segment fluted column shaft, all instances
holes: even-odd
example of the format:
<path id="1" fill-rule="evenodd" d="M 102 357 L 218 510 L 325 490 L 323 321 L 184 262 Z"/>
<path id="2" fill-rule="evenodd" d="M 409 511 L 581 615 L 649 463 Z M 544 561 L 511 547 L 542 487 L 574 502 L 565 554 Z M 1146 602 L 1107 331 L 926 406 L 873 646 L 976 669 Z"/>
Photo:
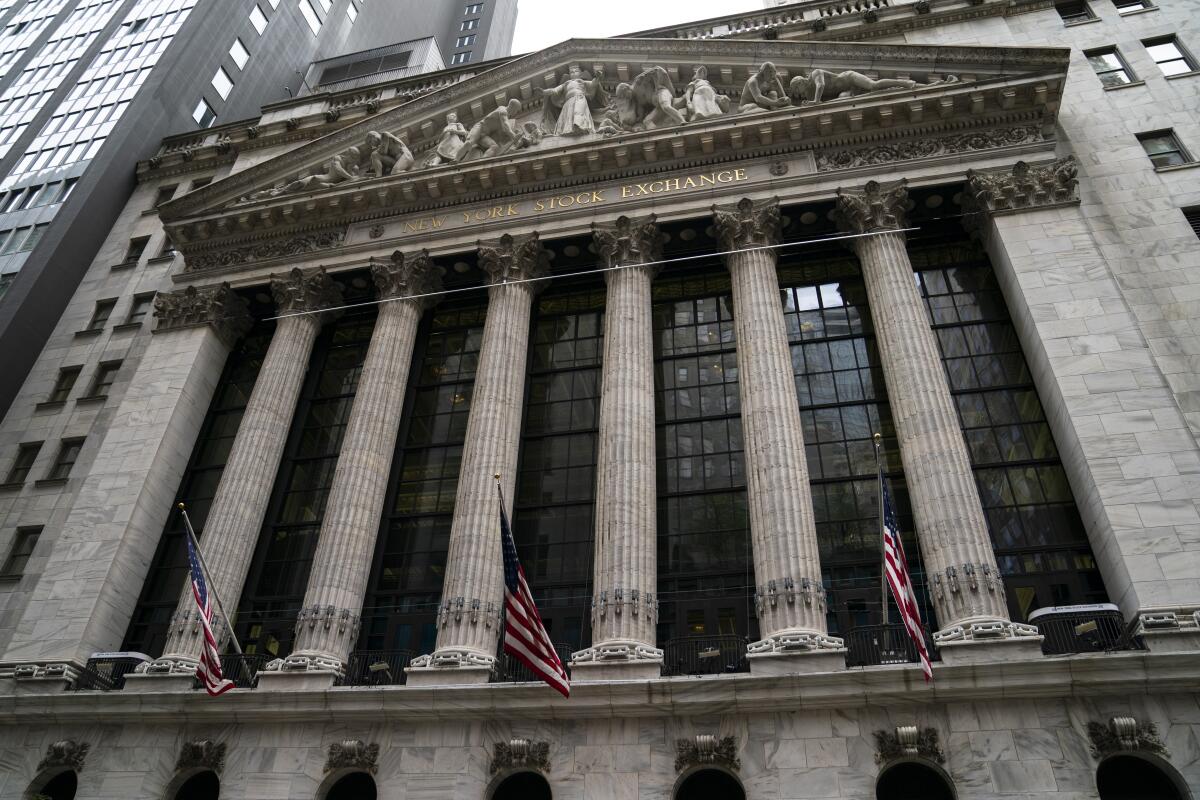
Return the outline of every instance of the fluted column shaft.
<path id="1" fill-rule="evenodd" d="M 254 551 L 316 337 L 325 315 L 310 313 L 280 318 L 238 429 L 201 536 L 201 546 L 209 572 L 208 583 L 226 605 L 227 613 L 238 602 Z M 190 582 L 184 587 L 162 657 L 156 661 L 157 672 L 193 670 L 203 643 Z M 324 272 L 302 273 L 295 269 L 291 275 L 273 281 L 272 288 L 281 311 L 315 310 L 333 305 L 339 297 Z M 229 636 L 228 623 L 214 610 L 213 627 L 220 648 Z"/>
<path id="2" fill-rule="evenodd" d="M 937 343 L 916 283 L 901 227 L 908 195 L 903 182 L 883 187 L 871 182 L 863 193 L 839 192 L 838 215 L 844 229 L 864 235 L 851 241 L 861 263 L 892 413 L 919 540 L 941 629 L 934 638 L 1013 635 L 1004 592 L 979 494 Z"/>
<path id="3" fill-rule="evenodd" d="M 635 222 L 623 216 L 614 224 L 593 227 L 597 249 L 606 268 L 605 332 L 598 436 L 592 616 L 592 647 L 574 655 L 574 661 L 662 661 L 662 651 L 655 647 L 657 608 L 656 472 L 653 339 L 651 284 L 661 257 L 661 235 L 652 216 Z"/>
<path id="4" fill-rule="evenodd" d="M 509 283 L 542 275 L 546 259 L 535 234 L 516 240 L 507 235 L 495 246 L 480 246 L 480 262 L 492 282 L 464 444 L 449 543 L 435 653 L 414 660 L 411 669 L 446 667 L 490 668 L 494 664 L 503 604 L 502 558 L 499 519 L 499 497 L 494 476 L 498 472 L 510 518 L 515 485 L 522 415 L 531 308 L 539 283 Z"/>
<path id="5" fill-rule="evenodd" d="M 361 612 L 380 523 L 401 416 L 418 324 L 429 302 L 419 297 L 440 288 L 435 266 L 424 253 L 408 258 L 397 252 L 388 264 L 373 264 L 372 272 L 382 300 L 333 478 L 302 609 L 297 622 L 294 654 L 275 666 L 284 669 L 327 669 L 341 671 L 357 639 Z"/>
<path id="6" fill-rule="evenodd" d="M 825 601 L 801 421 L 777 275 L 775 250 L 754 248 L 778 242 L 779 212 L 775 200 L 756 204 L 743 199 L 734 210 L 715 209 L 714 220 L 724 248 L 731 276 L 751 533 L 757 589 L 756 602 L 763 640 L 750 646 L 750 653 L 839 648 L 842 640 L 826 636 Z"/>

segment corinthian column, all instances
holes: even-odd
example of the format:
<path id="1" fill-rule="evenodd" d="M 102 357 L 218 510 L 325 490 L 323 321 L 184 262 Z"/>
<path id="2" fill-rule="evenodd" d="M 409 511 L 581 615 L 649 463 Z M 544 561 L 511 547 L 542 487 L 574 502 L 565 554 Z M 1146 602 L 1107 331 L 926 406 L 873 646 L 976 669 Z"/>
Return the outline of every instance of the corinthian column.
<path id="1" fill-rule="evenodd" d="M 281 315 L 241 421 L 199 542 L 209 571 L 208 583 L 226 605 L 226 612 L 238 602 L 259 534 L 315 339 L 328 313 L 312 313 L 338 305 L 341 294 L 323 269 L 303 272 L 296 268 L 289 273 L 272 277 L 271 288 L 277 311 Z M 193 675 L 201 652 L 202 632 L 190 583 L 184 587 L 162 656 L 147 666 L 146 673 Z M 215 612 L 211 624 L 221 649 L 229 636 L 228 622 Z"/>
<path id="2" fill-rule="evenodd" d="M 892 414 L 897 429 L 901 456 L 919 539 L 941 628 L 934 636 L 948 661 L 979 654 L 979 648 L 946 648 L 946 643 L 1036 637 L 1036 628 L 1010 622 L 1003 587 L 969 457 L 935 337 L 915 281 L 902 230 L 908 199 L 905 180 L 882 186 L 873 180 L 860 190 L 839 190 L 835 214 L 843 230 L 860 235 L 850 242 L 861 263 Z"/>
<path id="3" fill-rule="evenodd" d="M 635 221 L 622 216 L 614 224 L 592 226 L 596 249 L 606 270 L 607 287 L 598 446 L 594 555 L 594 593 L 592 603 L 592 647 L 572 655 L 577 677 L 587 679 L 659 677 L 664 653 L 655 647 L 657 578 L 655 421 L 651 305 L 651 283 L 661 257 L 661 234 L 652 215 Z"/>
<path id="4" fill-rule="evenodd" d="M 542 281 L 522 282 L 545 275 L 548 260 L 536 233 L 515 238 L 507 234 L 495 242 L 479 244 L 479 263 L 489 279 L 489 303 L 473 390 L 451 528 L 435 653 L 415 658 L 407 670 L 409 685 L 483 683 L 488 681 L 495 659 L 502 614 L 503 588 L 498 496 L 494 475 L 499 474 L 510 518 L 518 455 L 532 299 L 542 286 Z"/>
<path id="5" fill-rule="evenodd" d="M 752 672 L 771 674 L 832 669 L 844 666 L 843 641 L 827 635 L 825 599 L 799 407 L 772 245 L 779 243 L 780 213 L 776 200 L 756 202 L 744 198 L 734 207 L 713 207 L 714 223 L 731 275 L 751 533 L 756 581 L 756 608 L 763 639 L 748 646 Z"/>
<path id="6" fill-rule="evenodd" d="M 336 467 L 303 604 L 296 625 L 294 654 L 270 663 L 259 686 L 296 688 L 295 680 L 280 681 L 278 676 L 301 676 L 310 671 L 319 672 L 310 683 L 329 686 L 335 674 L 341 674 L 359 633 L 362 606 L 381 517 L 402 411 L 417 327 L 432 298 L 422 296 L 441 289 L 438 268 L 425 252 L 407 257 L 397 251 L 388 263 L 372 263 L 371 272 L 382 300 Z"/>

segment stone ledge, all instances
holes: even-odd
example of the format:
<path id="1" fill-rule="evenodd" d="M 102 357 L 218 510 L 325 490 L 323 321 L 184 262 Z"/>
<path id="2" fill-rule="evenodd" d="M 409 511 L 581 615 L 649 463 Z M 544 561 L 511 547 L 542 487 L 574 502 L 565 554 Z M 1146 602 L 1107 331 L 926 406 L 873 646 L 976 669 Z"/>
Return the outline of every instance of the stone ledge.
<path id="1" fill-rule="evenodd" d="M 1126 84 L 1123 84 L 1103 87 L 1104 91 L 1115 91 L 1132 87 L 1143 86 L 1146 84 L 1145 80 L 1137 80 Z"/>

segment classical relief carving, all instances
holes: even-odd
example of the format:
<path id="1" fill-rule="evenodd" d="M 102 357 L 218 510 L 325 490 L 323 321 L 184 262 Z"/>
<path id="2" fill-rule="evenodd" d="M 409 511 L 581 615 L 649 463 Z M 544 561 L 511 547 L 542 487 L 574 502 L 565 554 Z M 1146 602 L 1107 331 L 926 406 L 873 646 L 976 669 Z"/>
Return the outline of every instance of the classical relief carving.
<path id="1" fill-rule="evenodd" d="M 377 771 L 377 761 L 380 749 L 377 743 L 368 744 L 360 740 L 345 740 L 329 745 L 327 760 L 324 769 L 326 773 L 341 769 L 352 769 L 361 770 L 373 774 Z"/>
<path id="2" fill-rule="evenodd" d="M 935 79 L 923 84 L 910 79 L 873 79 L 857 71 L 832 72 L 824 69 L 813 69 L 807 74 L 803 73 L 792 78 L 789 84 L 789 96 L 794 103 L 802 105 L 814 104 L 843 97 L 850 97 L 898 89 L 912 89 L 958 82 L 958 77 L 951 75 L 944 79 Z"/>
<path id="3" fill-rule="evenodd" d="M 734 206 L 712 206 L 714 228 L 724 250 L 735 250 L 749 247 L 774 245 L 780 241 L 781 217 L 777 199 L 754 201 L 748 198 L 743 198 Z"/>
<path id="4" fill-rule="evenodd" d="M 595 78 L 574 64 L 569 67 L 567 80 L 555 87 L 541 90 L 544 100 L 542 128 L 546 133 L 563 136 L 583 135 L 596 132 L 592 113 L 602 111 L 609 102 L 609 97 L 602 84 L 603 72 L 598 70 Z"/>
<path id="5" fill-rule="evenodd" d="M 767 60 L 744 84 L 739 103 L 739 112 L 746 113 L 777 109 L 791 105 L 791 101 L 780 80 L 775 65 Z"/>
<path id="6" fill-rule="evenodd" d="M 183 743 L 176 765 L 176 772 L 198 768 L 211 770 L 219 773 L 223 770 L 227 744 L 214 742 L 210 740 L 196 740 Z"/>
<path id="7" fill-rule="evenodd" d="M 735 772 L 741 768 L 736 737 L 731 736 L 720 738 L 707 734 L 699 734 L 690 739 L 678 739 L 676 743 L 676 752 L 675 768 L 677 773 L 694 766 L 720 766 Z"/>
<path id="8" fill-rule="evenodd" d="M 325 310 L 341 303 L 341 291 L 322 267 L 304 271 L 295 267 L 289 272 L 271 276 L 270 288 L 277 312 L 281 314 L 289 314 Z"/>
<path id="9" fill-rule="evenodd" d="M 48 769 L 66 767 L 80 772 L 83 768 L 85 759 L 90 748 L 89 743 L 67 739 L 54 742 L 48 746 L 45 755 L 38 764 L 37 771 L 41 772 Z"/>
<path id="10" fill-rule="evenodd" d="M 387 262 L 372 262 L 370 269 L 380 297 L 384 299 L 432 294 L 441 290 L 440 269 L 430 257 L 427 249 L 408 255 L 395 251 Z M 436 298 L 427 298 L 431 301 Z"/>
<path id="11" fill-rule="evenodd" d="M 185 260 L 185 271 L 193 272 L 226 267 L 234 267 L 257 261 L 305 254 L 337 247 L 342 244 L 345 234 L 342 230 L 307 233 L 285 239 L 278 239 L 256 244 L 188 255 Z"/>
<path id="12" fill-rule="evenodd" d="M 945 763 L 945 756 L 940 746 L 938 731 L 934 728 L 919 729 L 914 726 L 897 726 L 894 731 L 878 730 L 873 733 L 876 744 L 876 762 L 882 764 L 899 758 L 918 757 L 940 764 Z"/>
<path id="13" fill-rule="evenodd" d="M 517 128 L 515 118 L 521 111 L 521 102 L 515 98 L 490 112 L 472 126 L 463 143 L 456 152 L 455 160 L 460 162 L 474 158 L 484 158 L 502 154 L 510 150 L 525 146 L 536 136 L 541 136 Z"/>
<path id="14" fill-rule="evenodd" d="M 871 180 L 860 190 L 838 189 L 834 215 L 841 229 L 860 234 L 884 230 L 893 230 L 904 227 L 905 215 L 909 206 L 906 179 L 884 184 Z"/>
<path id="15" fill-rule="evenodd" d="M 480 266 L 487 275 L 489 284 L 500 284 L 520 280 L 534 280 L 547 274 L 549 267 L 548 253 L 541 247 L 538 234 L 535 232 L 517 237 L 506 234 L 493 242 L 478 242 L 479 261 Z M 532 285 L 536 288 L 539 282 Z"/>
<path id="16" fill-rule="evenodd" d="M 456 161 L 459 151 L 464 147 L 469 130 L 458 121 L 458 115 L 452 112 L 447 114 L 445 120 L 446 124 L 442 130 L 437 144 L 432 155 L 425 162 L 425 166 L 435 166 L 442 163 L 450 163 Z"/>
<path id="17" fill-rule="evenodd" d="M 684 124 L 686 118 L 676 107 L 675 89 L 667 71 L 659 65 L 643 70 L 631 83 L 619 83 L 612 101 L 598 130 L 603 134 L 610 135 L 621 132 L 646 130 Z"/>
<path id="18" fill-rule="evenodd" d="M 331 156 L 319 172 L 299 177 L 286 183 L 252 193 L 242 198 L 243 202 L 312 190 L 328 188 L 345 182 L 406 172 L 413 167 L 415 159 L 404 141 L 390 132 L 372 130 L 367 133 L 362 142 L 347 148 Z"/>
<path id="19" fill-rule="evenodd" d="M 817 152 L 816 163 L 819 172 L 885 164 L 909 160 L 929 158 L 1041 141 L 1043 137 L 1039 126 L 1019 126 L 1010 128 L 994 129 L 969 133 L 919 139 L 847 150 L 832 150 Z"/>
<path id="20" fill-rule="evenodd" d="M 494 753 L 490 766 L 490 772 L 494 774 L 502 770 L 518 768 L 531 769 L 545 773 L 550 771 L 549 750 L 549 743 L 544 741 L 536 742 L 521 738 L 514 738 L 507 742 L 499 742 L 494 745 Z"/>
<path id="21" fill-rule="evenodd" d="M 624 265 L 654 263 L 662 260 L 662 235 L 656 223 L 656 216 L 652 214 L 645 217 L 633 219 L 623 215 L 612 223 L 597 223 L 592 226 L 594 240 L 597 252 L 606 268 L 610 268 Z"/>
<path id="22" fill-rule="evenodd" d="M 720 116 L 728 112 L 730 107 L 729 99 L 715 90 L 707 79 L 707 68 L 702 65 L 698 65 L 693 68 L 693 76 L 685 91 L 684 97 L 689 121 L 701 120 Z"/>
<path id="23" fill-rule="evenodd" d="M 993 172 L 968 171 L 965 197 L 973 210 L 989 212 L 1017 210 L 1078 201 L 1078 166 L 1074 156 L 1067 156 L 1045 165 L 1032 166 L 1020 160 L 1010 170 Z"/>
<path id="24" fill-rule="evenodd" d="M 1133 751 L 1151 753 L 1169 759 L 1170 753 L 1165 744 L 1159 737 L 1156 726 L 1152 723 L 1144 723 L 1132 717 L 1114 717 L 1109 719 L 1107 725 L 1093 721 L 1088 723 L 1088 733 L 1091 744 L 1091 755 L 1098 760 L 1115 753 Z"/>
<path id="25" fill-rule="evenodd" d="M 155 333 L 207 325 L 211 325 L 231 342 L 247 331 L 251 323 L 247 302 L 233 291 L 227 282 L 213 286 L 199 287 L 192 286 L 173 292 L 157 294 L 154 300 L 154 314 L 157 321 Z"/>

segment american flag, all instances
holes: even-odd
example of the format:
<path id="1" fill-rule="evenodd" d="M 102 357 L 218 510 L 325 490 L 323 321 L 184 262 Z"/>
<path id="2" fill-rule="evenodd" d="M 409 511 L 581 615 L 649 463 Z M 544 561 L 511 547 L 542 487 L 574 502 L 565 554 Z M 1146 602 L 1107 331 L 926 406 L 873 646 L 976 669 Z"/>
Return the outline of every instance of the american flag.
<path id="1" fill-rule="evenodd" d="M 215 637 L 211 627 L 212 605 L 204 574 L 190 530 L 186 537 L 193 595 L 200 613 L 204 637 L 204 645 L 196 672 L 209 696 L 218 696 L 234 687 L 233 681 L 224 679 Z"/>
<path id="2" fill-rule="evenodd" d="M 882 529 L 885 577 L 897 606 L 906 629 L 918 652 L 926 682 L 931 681 L 933 676 L 925 641 L 917 602 L 913 588 L 901 538 L 899 525 L 889 491 L 881 469 L 879 474 L 882 514 Z"/>
<path id="3" fill-rule="evenodd" d="M 570 686 L 567 674 L 541 620 L 519 561 L 503 502 L 501 497 L 500 512 L 505 585 L 505 623 L 503 649 L 530 669 L 541 679 L 564 696 L 569 697 Z"/>

